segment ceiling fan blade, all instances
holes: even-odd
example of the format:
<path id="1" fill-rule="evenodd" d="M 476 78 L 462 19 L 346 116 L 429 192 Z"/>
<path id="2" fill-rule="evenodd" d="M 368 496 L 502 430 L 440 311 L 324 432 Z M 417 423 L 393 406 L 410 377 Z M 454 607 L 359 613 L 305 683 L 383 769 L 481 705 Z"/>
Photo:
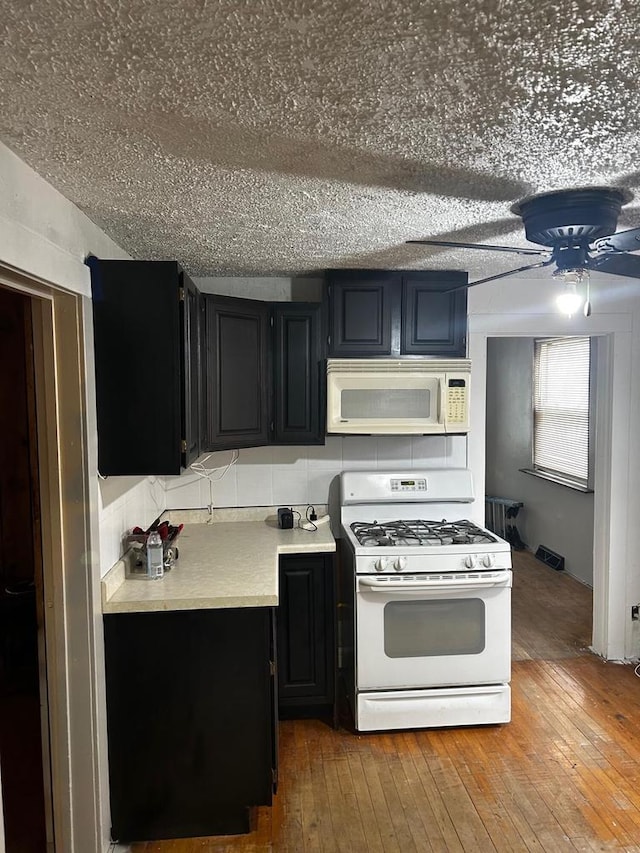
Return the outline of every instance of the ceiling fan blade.
<path id="1" fill-rule="evenodd" d="M 471 282 L 463 286 L 450 289 L 444 292 L 452 292 L 469 288 L 481 284 L 496 280 L 529 270 L 535 269 L 548 266 L 554 262 L 554 258 L 550 258 L 548 259 L 537 263 L 524 266 L 501 273 Z"/>
<path id="2" fill-rule="evenodd" d="M 594 250 L 611 250 L 623 252 L 640 250 L 640 227 L 631 229 L 615 233 L 612 235 L 600 238 L 593 243 Z"/>
<path id="3" fill-rule="evenodd" d="M 589 267 L 596 270 L 607 273 L 631 277 L 640 279 L 640 256 L 623 253 L 610 253 L 594 258 L 590 258 Z"/>
<path id="4" fill-rule="evenodd" d="M 632 187 L 636 187 L 640 186 L 640 171 L 636 171 L 623 174 L 613 181 L 613 186 L 625 188 Z"/>
<path id="5" fill-rule="evenodd" d="M 426 239 L 422 240 L 406 240 L 407 243 L 412 244 L 431 245 L 455 248 L 496 251 L 525 255 L 542 255 L 549 256 L 550 250 L 543 250 L 498 246 L 486 244 L 477 244 Z"/>

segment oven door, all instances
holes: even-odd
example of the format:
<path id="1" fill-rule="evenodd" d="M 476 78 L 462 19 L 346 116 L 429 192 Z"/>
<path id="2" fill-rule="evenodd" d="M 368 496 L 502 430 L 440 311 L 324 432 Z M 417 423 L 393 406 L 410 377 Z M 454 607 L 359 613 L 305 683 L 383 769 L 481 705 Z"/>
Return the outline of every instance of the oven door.
<path id="1" fill-rule="evenodd" d="M 450 575 L 445 578 L 426 575 L 412 576 L 356 576 L 356 684 L 359 691 L 507 683 L 510 679 L 511 645 L 511 572 L 507 570 L 469 575 Z"/>

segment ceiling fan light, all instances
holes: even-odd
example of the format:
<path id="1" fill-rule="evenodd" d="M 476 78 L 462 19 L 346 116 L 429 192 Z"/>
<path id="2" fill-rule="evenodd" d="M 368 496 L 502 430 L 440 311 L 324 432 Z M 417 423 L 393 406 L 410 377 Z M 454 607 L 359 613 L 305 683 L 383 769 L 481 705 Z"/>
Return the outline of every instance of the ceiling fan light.
<path id="1" fill-rule="evenodd" d="M 559 268 L 552 274 L 554 279 L 565 285 L 571 284 L 580 285 L 589 281 L 589 269 L 582 267 L 574 267 L 572 268 Z"/>
<path id="2" fill-rule="evenodd" d="M 577 291 L 576 284 L 568 281 L 564 286 L 563 292 L 557 296 L 556 302 L 558 307 L 561 312 L 569 317 L 573 316 L 581 307 L 583 303 L 583 297 Z"/>

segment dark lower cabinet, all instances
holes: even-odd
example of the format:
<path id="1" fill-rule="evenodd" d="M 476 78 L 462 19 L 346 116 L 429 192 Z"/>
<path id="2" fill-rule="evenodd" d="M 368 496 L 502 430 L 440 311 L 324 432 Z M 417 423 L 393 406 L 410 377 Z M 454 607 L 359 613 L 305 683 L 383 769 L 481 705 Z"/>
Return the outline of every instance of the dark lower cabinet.
<path id="1" fill-rule="evenodd" d="M 249 807 L 270 804 L 277 776 L 277 731 L 273 608 L 240 608 L 235 609 L 113 614 L 104 615 L 112 838 L 123 842 L 250 832 Z"/>
<path id="2" fill-rule="evenodd" d="M 279 714 L 280 718 L 328 714 L 336 721 L 335 690 L 336 668 L 335 617 L 335 571 L 333 555 L 323 554 L 281 556 L 279 566 L 279 605 L 277 611 L 278 688 Z"/>

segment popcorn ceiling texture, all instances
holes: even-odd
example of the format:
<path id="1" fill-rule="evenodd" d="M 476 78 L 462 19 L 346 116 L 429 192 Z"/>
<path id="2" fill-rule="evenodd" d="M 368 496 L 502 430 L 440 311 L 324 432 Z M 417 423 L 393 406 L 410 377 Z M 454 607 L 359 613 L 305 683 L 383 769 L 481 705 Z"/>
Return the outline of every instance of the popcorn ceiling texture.
<path id="1" fill-rule="evenodd" d="M 639 190 L 640 112 L 638 102 L 640 4 L 635 1 L 468 0 L 221 0 L 0 0 L 0 139 L 73 202 L 135 258 L 176 258 L 194 275 L 296 274 L 337 266 L 469 269 L 473 278 L 517 266 L 512 256 L 404 245 L 406 239 L 424 237 L 525 245 L 520 219 L 509 213 L 510 203 L 527 193 L 588 184 L 618 184 Z M 624 208 L 620 227 L 640 226 L 640 200 Z"/>

